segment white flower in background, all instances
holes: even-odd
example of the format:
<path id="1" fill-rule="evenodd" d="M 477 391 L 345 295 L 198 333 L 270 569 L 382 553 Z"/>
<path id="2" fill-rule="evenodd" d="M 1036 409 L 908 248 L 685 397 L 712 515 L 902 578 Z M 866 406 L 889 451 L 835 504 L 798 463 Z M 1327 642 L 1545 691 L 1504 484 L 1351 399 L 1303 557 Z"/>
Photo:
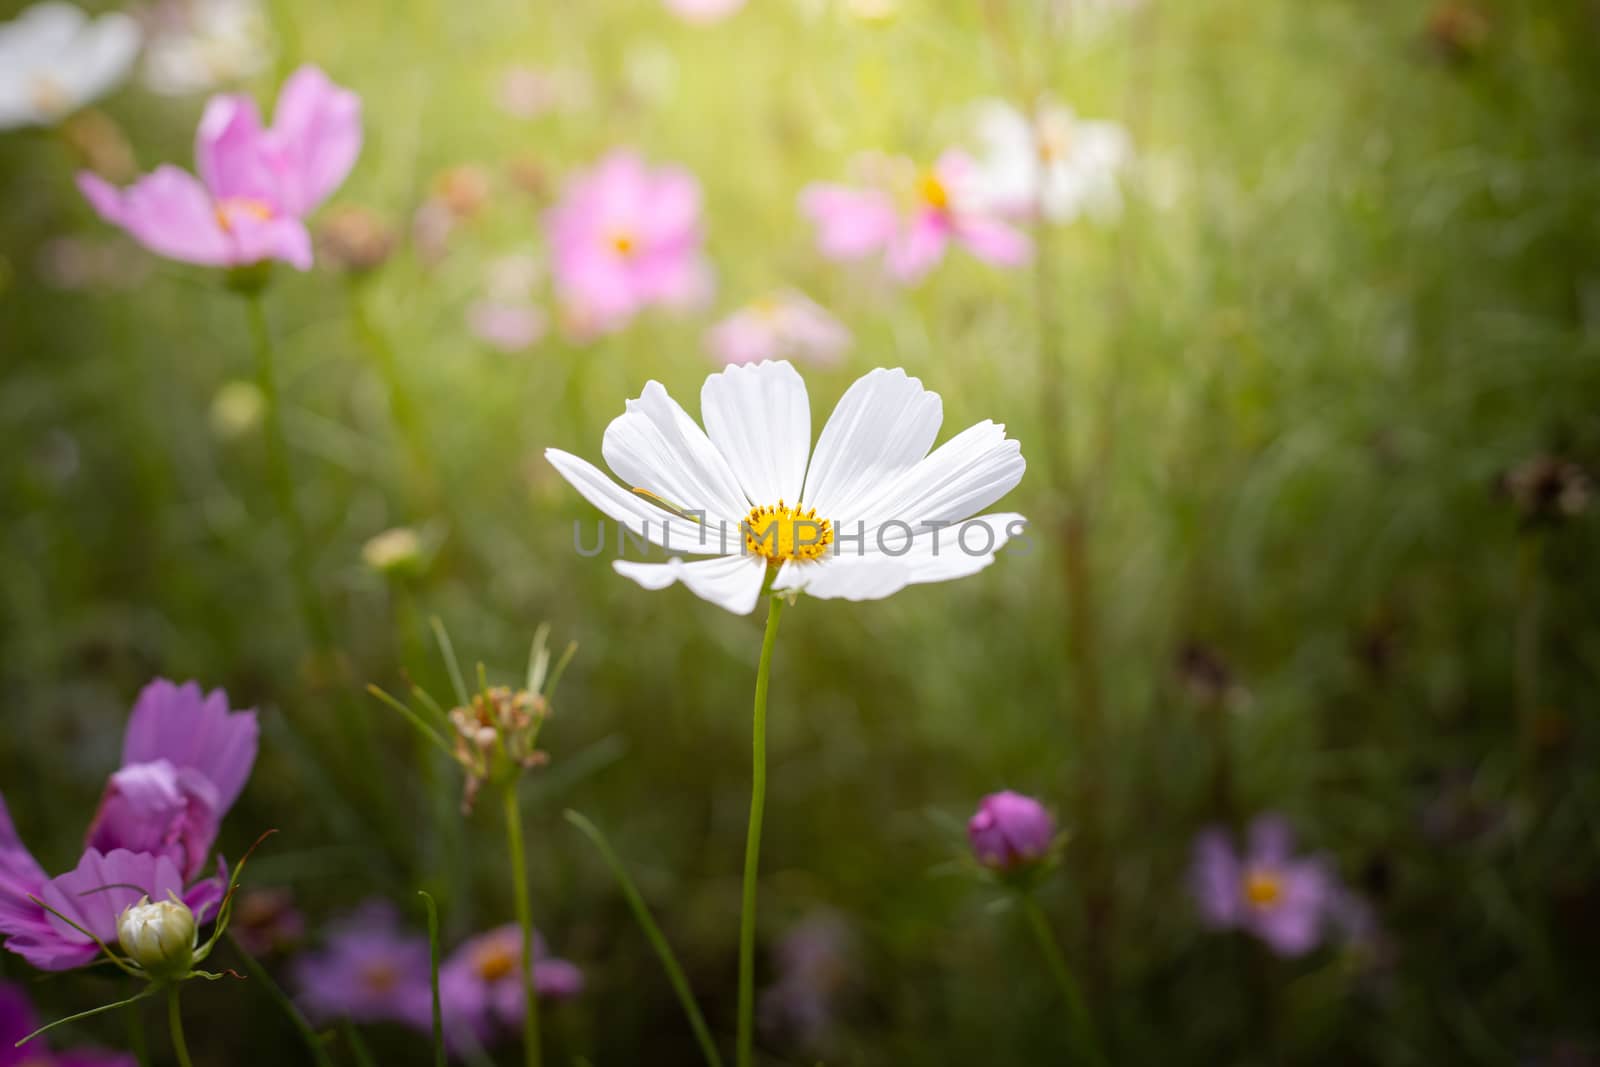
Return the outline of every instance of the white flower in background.
<path id="1" fill-rule="evenodd" d="M 1103 222 L 1119 215 L 1122 204 L 1119 178 L 1133 160 L 1132 142 L 1125 128 L 1115 122 L 1081 120 L 1069 108 L 1043 99 L 1032 116 L 1001 100 L 982 101 L 975 109 L 977 138 L 980 143 L 979 185 L 991 209 L 1016 214 L 1040 212 L 1052 222 L 1071 222 L 1085 215 Z"/>
<path id="2" fill-rule="evenodd" d="M 664 0 L 666 8 L 685 21 L 703 23 L 715 22 L 730 16 L 744 7 L 746 0 Z"/>
<path id="3" fill-rule="evenodd" d="M 12 21 L 0 24 L 0 129 L 52 124 L 108 92 L 124 79 L 138 52 L 140 37 L 139 25 L 127 15 L 112 13 L 92 19 L 73 5 L 51 1 L 30 7 Z"/>
<path id="4" fill-rule="evenodd" d="M 265 70 L 273 55 L 269 22 L 259 0 L 163 0 L 150 11 L 150 32 L 143 65 L 143 81 L 152 91 L 169 95 L 199 94 L 235 84 Z"/>
<path id="5" fill-rule="evenodd" d="M 911 585 L 973 575 L 993 561 L 995 552 L 1026 526 L 1020 514 L 973 515 L 1000 499 L 1019 482 L 1026 467 L 1018 444 L 991 420 L 975 424 L 929 453 L 942 423 L 942 400 L 902 370 L 874 369 L 846 390 L 811 451 L 810 406 L 805 385 L 788 361 L 732 366 L 708 377 L 700 394 L 704 430 L 653 380 L 605 431 L 601 452 L 622 486 L 594 466 L 566 452 L 547 448 L 546 457 L 585 498 L 606 515 L 657 546 L 707 559 L 653 563 L 615 560 L 614 570 L 653 590 L 681 581 L 695 594 L 740 615 L 753 611 L 770 570 L 776 571 L 771 589 L 848 600 L 878 600 Z"/>

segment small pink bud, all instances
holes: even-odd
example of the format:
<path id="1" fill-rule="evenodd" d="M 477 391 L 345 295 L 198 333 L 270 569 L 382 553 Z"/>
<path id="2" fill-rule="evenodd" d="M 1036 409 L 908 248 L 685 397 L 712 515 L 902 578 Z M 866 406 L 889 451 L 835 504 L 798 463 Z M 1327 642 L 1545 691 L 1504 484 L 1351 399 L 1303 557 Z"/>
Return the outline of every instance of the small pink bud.
<path id="1" fill-rule="evenodd" d="M 995 871 L 1010 872 L 1037 862 L 1047 856 L 1055 836 L 1055 824 L 1051 815 L 1038 800 L 1010 791 L 1003 791 L 985 797 L 968 823 L 968 834 L 975 855 L 981 864 Z"/>

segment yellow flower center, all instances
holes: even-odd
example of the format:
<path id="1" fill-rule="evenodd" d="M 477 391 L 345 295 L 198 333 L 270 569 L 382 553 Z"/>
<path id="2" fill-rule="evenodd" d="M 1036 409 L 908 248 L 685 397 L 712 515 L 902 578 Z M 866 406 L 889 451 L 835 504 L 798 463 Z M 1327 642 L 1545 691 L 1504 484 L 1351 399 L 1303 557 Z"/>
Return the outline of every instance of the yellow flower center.
<path id="1" fill-rule="evenodd" d="M 916 193 L 919 199 L 929 207 L 937 211 L 949 210 L 950 204 L 949 190 L 935 172 L 930 170 L 922 173 L 918 178 L 916 184 Z"/>
<path id="2" fill-rule="evenodd" d="M 61 115 L 69 107 L 69 99 L 65 90 L 58 81 L 49 75 L 41 74 L 33 76 L 29 88 L 31 100 L 36 110 L 44 117 L 51 118 Z"/>
<path id="3" fill-rule="evenodd" d="M 610 235 L 609 242 L 612 250 L 618 255 L 624 258 L 630 257 L 636 249 L 636 243 L 634 237 L 629 233 L 622 231 Z"/>
<path id="4" fill-rule="evenodd" d="M 257 198 L 247 197 L 228 197 L 217 202 L 214 209 L 217 222 L 225 232 L 231 233 L 238 222 L 245 219 L 261 222 L 269 221 L 275 215 L 271 204 Z"/>
<path id="5" fill-rule="evenodd" d="M 787 560 L 806 561 L 820 559 L 833 542 L 833 533 L 830 521 L 818 518 L 815 509 L 803 510 L 799 504 L 791 508 L 780 499 L 775 506 L 760 506 L 753 508 L 742 524 L 747 552 L 760 556 L 775 564 Z"/>
<path id="6" fill-rule="evenodd" d="M 1260 908 L 1271 908 L 1281 900 L 1283 889 L 1281 879 L 1272 873 L 1258 870 L 1247 874 L 1243 887 L 1244 896 L 1251 905 Z"/>
<path id="7" fill-rule="evenodd" d="M 360 978 L 363 984 L 372 992 L 380 994 L 386 993 L 395 988 L 399 980 L 399 976 L 395 968 L 387 962 L 372 962 L 361 969 Z"/>
<path id="8" fill-rule="evenodd" d="M 508 977 L 516 970 L 517 962 L 516 954 L 508 950 L 505 946 L 496 944 L 484 947 L 477 955 L 474 962 L 478 975 L 486 982 L 493 982 Z"/>

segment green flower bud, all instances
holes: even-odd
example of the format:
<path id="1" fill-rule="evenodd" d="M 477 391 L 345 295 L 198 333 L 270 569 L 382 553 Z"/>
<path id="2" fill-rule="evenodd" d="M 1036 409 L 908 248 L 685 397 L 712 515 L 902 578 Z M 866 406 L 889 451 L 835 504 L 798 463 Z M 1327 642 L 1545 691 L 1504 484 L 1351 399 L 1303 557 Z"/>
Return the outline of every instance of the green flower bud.
<path id="1" fill-rule="evenodd" d="M 118 920 L 118 939 L 121 946 L 131 959 L 155 978 L 175 978 L 188 973 L 192 969 L 198 938 L 198 929 L 194 914 L 185 904 L 175 898 L 154 903 L 144 896 L 140 902 L 125 909 Z"/>

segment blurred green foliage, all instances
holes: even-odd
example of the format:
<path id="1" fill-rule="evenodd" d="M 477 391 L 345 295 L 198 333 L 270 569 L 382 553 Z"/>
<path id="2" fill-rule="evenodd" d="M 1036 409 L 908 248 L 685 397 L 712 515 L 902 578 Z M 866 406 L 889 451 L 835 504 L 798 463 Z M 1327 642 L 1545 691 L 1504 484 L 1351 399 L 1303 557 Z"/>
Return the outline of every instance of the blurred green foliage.
<path id="1" fill-rule="evenodd" d="M 1063 1013 L 1020 919 L 950 867 L 965 849 L 957 827 L 985 791 L 1008 786 L 1047 798 L 1073 836 L 1044 899 L 1118 1064 L 1554 1063 L 1561 1043 L 1597 1055 L 1600 940 L 1600 582 L 1595 519 L 1528 525 L 1495 483 L 1507 469 L 1545 453 L 1600 471 L 1600 10 L 1584 2 L 1485 2 L 1483 41 L 1452 50 L 1428 4 L 1233 0 L 1089 6 L 1058 21 L 1040 0 L 906 0 L 895 19 L 865 25 L 832 4 L 766 0 L 710 29 L 682 25 L 653 3 L 276 3 L 281 70 L 312 60 L 365 97 L 367 147 L 338 203 L 367 205 L 402 230 L 447 167 L 482 165 L 491 195 L 435 264 L 406 247 L 358 291 L 331 269 L 279 273 L 266 301 L 282 360 L 294 470 L 338 655 L 315 655 L 300 621 L 258 431 L 219 437 L 210 414 L 218 389 L 252 373 L 244 307 L 205 273 L 153 261 L 95 222 L 72 186 L 73 157 L 47 134 L 0 140 L 0 397 L 5 715 L 0 784 L 24 835 L 53 870 L 74 858 L 133 694 L 152 674 L 198 679 L 266 712 L 264 753 L 222 842 L 232 856 L 269 825 L 283 830 L 252 866 L 255 882 L 291 886 L 314 922 L 373 894 L 412 908 L 417 887 L 438 898 L 447 943 L 512 914 L 495 805 L 459 817 L 459 780 L 360 686 L 449 688 L 425 622 L 441 616 L 464 656 L 515 682 L 537 623 L 581 644 L 542 739 L 553 759 L 527 790 L 536 921 L 591 983 L 581 1000 L 546 1013 L 554 1062 L 696 1064 L 698 1054 L 661 972 L 601 859 L 559 816 L 570 805 L 606 829 L 678 950 L 715 1031 L 732 1033 L 739 873 L 748 785 L 749 699 L 760 628 L 677 590 L 650 594 L 573 551 L 573 522 L 596 516 L 540 459 L 552 444 L 597 459 L 602 428 L 652 376 L 695 409 L 710 315 L 647 315 L 621 334 L 582 346 L 553 336 L 519 357 L 486 350 L 463 324 L 493 256 L 540 249 L 539 217 L 563 175 L 621 144 L 692 168 L 703 182 L 720 309 L 793 283 L 836 312 L 858 335 L 844 367 L 807 373 L 816 425 L 857 373 L 900 364 L 944 396 L 946 433 L 991 416 L 1022 441 L 1031 470 L 1005 504 L 1034 519 L 1031 537 L 978 577 L 863 605 L 801 601 L 777 647 L 762 943 L 818 908 L 838 911 L 859 935 L 832 1049 L 814 1053 L 769 1040 L 770 1063 L 1034 1064 L 1066 1061 Z M 853 153 L 879 148 L 928 157 L 961 136 L 972 100 L 1039 89 L 1131 129 L 1141 159 L 1120 224 L 1052 230 L 1042 278 L 953 258 L 919 289 L 898 292 L 817 257 L 794 200 L 806 181 L 839 178 Z M 1383 947 L 1283 961 L 1198 925 L 1183 880 L 1195 831 L 1280 809 L 1375 907 Z M 299 1063 L 294 1033 L 250 984 L 220 983 L 189 994 L 197 1063 Z M 200 101 L 155 98 L 134 87 L 103 103 L 148 167 L 189 158 Z M 509 64 L 576 68 L 595 82 L 591 107 L 523 123 L 495 107 L 496 80 Z M 66 288 L 39 267 L 62 235 L 109 243 L 144 274 L 121 284 Z M 378 363 L 351 319 L 354 292 L 394 350 L 433 477 L 426 482 L 391 416 Z M 423 574 L 384 579 L 361 562 L 366 539 L 404 523 L 441 538 Z M 46 1009 L 90 1004 L 108 980 L 73 977 L 37 989 Z M 377 1031 L 382 1063 L 426 1062 L 422 1043 Z"/>

